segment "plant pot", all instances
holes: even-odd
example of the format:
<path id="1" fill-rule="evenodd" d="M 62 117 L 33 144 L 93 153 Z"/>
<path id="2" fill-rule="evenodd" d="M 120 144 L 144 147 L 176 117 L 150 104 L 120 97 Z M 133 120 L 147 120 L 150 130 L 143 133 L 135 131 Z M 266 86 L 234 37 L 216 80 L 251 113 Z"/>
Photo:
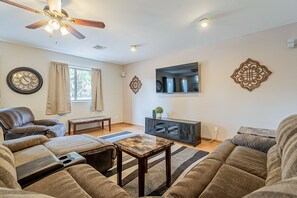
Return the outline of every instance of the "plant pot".
<path id="1" fill-rule="evenodd" d="M 157 113 L 156 116 L 156 118 L 161 119 L 162 117 L 162 113 Z"/>

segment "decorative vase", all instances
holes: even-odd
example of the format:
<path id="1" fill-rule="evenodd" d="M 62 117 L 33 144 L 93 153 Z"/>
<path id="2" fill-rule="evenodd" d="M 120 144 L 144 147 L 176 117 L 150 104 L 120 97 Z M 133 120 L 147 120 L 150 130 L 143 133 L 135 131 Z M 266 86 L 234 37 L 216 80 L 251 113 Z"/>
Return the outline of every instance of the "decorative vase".
<path id="1" fill-rule="evenodd" d="M 157 113 L 156 116 L 156 118 L 161 119 L 162 117 L 162 113 Z"/>
<path id="2" fill-rule="evenodd" d="M 152 112 L 152 116 L 154 120 L 156 117 L 156 113 L 154 109 Z"/>

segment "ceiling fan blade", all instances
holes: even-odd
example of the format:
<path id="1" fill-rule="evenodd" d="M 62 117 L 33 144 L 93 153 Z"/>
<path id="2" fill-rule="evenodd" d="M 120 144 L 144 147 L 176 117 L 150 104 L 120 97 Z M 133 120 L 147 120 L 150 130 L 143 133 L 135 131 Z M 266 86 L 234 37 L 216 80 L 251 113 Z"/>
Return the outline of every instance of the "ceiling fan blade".
<path id="1" fill-rule="evenodd" d="M 61 13 L 61 0 L 48 0 L 48 4 L 51 11 L 53 12 L 54 10 L 58 12 L 59 13 Z"/>
<path id="2" fill-rule="evenodd" d="M 87 38 L 83 35 L 77 30 L 71 26 L 67 25 L 65 25 L 65 28 L 73 35 L 77 38 L 80 39 L 82 39 Z"/>
<path id="3" fill-rule="evenodd" d="M 43 14 L 43 12 L 39 11 L 29 7 L 16 3 L 9 0 L 0 0 L 0 2 L 6 3 L 12 5 L 26 10 L 29 11 L 39 14 Z"/>
<path id="4" fill-rule="evenodd" d="M 39 28 L 48 24 L 48 20 L 44 20 L 31 24 L 27 26 L 26 27 L 26 28 L 31 29 L 35 29 Z"/>
<path id="5" fill-rule="evenodd" d="M 68 18 L 68 21 L 75 24 L 80 25 L 93 27 L 98 28 L 105 28 L 105 24 L 102 22 L 98 21 L 94 21 L 82 19 L 74 18 Z"/>

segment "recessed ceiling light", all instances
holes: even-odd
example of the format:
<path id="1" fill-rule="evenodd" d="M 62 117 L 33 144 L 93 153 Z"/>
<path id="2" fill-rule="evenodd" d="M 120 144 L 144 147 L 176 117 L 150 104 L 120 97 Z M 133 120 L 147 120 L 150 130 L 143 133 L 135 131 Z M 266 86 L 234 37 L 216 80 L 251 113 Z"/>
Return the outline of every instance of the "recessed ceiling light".
<path id="1" fill-rule="evenodd" d="M 101 50 L 108 48 L 107 47 L 99 45 L 97 45 L 93 47 L 94 49 Z"/>
<path id="2" fill-rule="evenodd" d="M 200 20 L 200 23 L 201 27 L 206 28 L 208 26 L 209 20 L 206 18 L 204 18 Z"/>
<path id="3" fill-rule="evenodd" d="M 135 50 L 136 52 L 137 45 L 131 45 L 130 48 L 130 50 L 134 52 Z"/>

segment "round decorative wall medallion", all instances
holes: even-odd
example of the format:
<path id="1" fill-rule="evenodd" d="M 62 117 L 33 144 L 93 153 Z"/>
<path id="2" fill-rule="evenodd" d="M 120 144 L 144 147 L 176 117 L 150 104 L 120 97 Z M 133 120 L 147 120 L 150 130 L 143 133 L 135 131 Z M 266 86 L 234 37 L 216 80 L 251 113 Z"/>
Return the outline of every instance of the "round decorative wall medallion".
<path id="1" fill-rule="evenodd" d="M 129 85 L 132 91 L 133 91 L 136 95 L 141 88 L 142 86 L 142 84 L 140 80 L 137 76 L 133 76 L 135 77 L 133 78 Z"/>
<path id="2" fill-rule="evenodd" d="M 31 68 L 25 67 L 18 67 L 20 68 L 16 68 L 9 72 L 7 76 L 7 83 L 10 88 L 11 89 L 16 92 L 22 94 L 31 94 L 36 92 L 41 88 L 43 84 L 43 80 L 41 75 L 35 70 Z"/>

